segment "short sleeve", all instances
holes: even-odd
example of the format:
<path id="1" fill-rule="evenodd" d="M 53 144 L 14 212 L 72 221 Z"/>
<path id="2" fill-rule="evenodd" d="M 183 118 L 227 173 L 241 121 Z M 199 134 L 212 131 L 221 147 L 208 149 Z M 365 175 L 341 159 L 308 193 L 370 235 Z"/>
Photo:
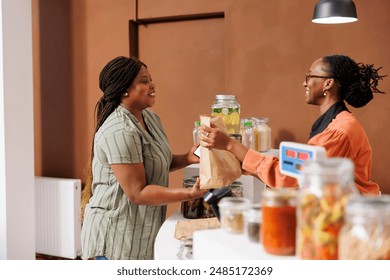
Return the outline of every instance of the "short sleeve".
<path id="1" fill-rule="evenodd" d="M 134 163 L 139 163 L 143 162 L 142 151 L 142 146 L 141 135 L 134 129 L 128 129 L 126 130 L 120 130 L 106 137 L 102 137 L 100 140 L 101 148 L 105 155 L 109 164 Z"/>

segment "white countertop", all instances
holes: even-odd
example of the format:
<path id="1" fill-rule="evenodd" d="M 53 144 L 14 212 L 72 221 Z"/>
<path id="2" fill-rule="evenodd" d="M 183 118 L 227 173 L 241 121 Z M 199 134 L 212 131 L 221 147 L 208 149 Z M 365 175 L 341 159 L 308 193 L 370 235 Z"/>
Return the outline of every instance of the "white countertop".
<path id="1" fill-rule="evenodd" d="M 223 229 L 212 229 L 210 230 L 195 231 L 193 237 L 193 259 L 200 260 L 208 259 L 229 260 L 241 260 L 245 259 L 252 260 L 281 260 L 298 259 L 294 256 L 282 256 L 272 255 L 265 252 L 262 245 L 258 243 L 251 242 L 245 234 L 238 234 L 230 233 Z"/>
<path id="2" fill-rule="evenodd" d="M 177 221 L 187 220 L 181 215 L 180 210 L 175 211 L 171 216 L 166 219 L 159 231 L 154 245 L 154 260 L 178 260 L 177 254 L 179 250 L 180 246 L 180 241 L 174 238 L 175 226 Z"/>
<path id="3" fill-rule="evenodd" d="M 259 259 L 270 260 L 290 260 L 297 259 L 297 256 L 279 256 L 267 254 L 263 249 L 262 245 L 258 243 L 254 243 L 249 240 L 246 235 L 229 233 L 222 229 L 212 229 L 210 230 L 204 230 L 196 231 L 193 236 L 193 259 L 199 260 L 216 259 L 228 259 L 232 260 L 237 259 L 251 259 L 255 260 Z M 164 222 L 157 236 L 154 248 L 154 260 L 178 260 L 177 254 L 180 247 L 180 241 L 175 239 L 174 236 L 176 222 L 185 220 L 179 210 L 177 210 Z"/>

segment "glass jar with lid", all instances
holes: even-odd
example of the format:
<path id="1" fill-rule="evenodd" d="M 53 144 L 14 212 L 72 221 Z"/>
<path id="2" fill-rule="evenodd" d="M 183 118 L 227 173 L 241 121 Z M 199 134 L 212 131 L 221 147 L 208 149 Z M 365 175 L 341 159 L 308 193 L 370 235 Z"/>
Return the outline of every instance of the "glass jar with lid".
<path id="1" fill-rule="evenodd" d="M 296 233 L 296 201 L 297 191 L 292 188 L 279 188 L 277 189 L 268 189 L 264 190 L 261 204 L 262 214 L 262 224 L 260 234 L 260 240 L 263 245 L 265 252 L 276 255 L 295 255 Z"/>
<path id="2" fill-rule="evenodd" d="M 243 126 L 243 129 L 241 133 L 242 135 L 242 144 L 248 148 L 249 149 L 255 149 L 255 134 L 253 126 L 252 121 L 246 121 Z"/>
<path id="3" fill-rule="evenodd" d="M 257 141 L 257 147 L 259 152 L 265 152 L 271 149 L 271 129 L 268 124 L 269 122 L 269 118 L 256 118 L 256 124 L 255 122 Z"/>
<path id="4" fill-rule="evenodd" d="M 229 232 L 238 234 L 242 234 L 244 231 L 244 211 L 251 206 L 249 199 L 242 197 L 224 197 L 218 204 L 220 215 L 220 223 L 222 228 Z"/>
<path id="5" fill-rule="evenodd" d="M 203 198 L 197 198 L 195 199 L 181 202 L 181 212 L 184 218 L 191 219 L 198 219 L 203 218 L 202 214 L 203 210 Z M 196 182 L 197 177 L 192 177 L 183 180 L 183 187 L 186 188 L 191 188 Z"/>
<path id="6" fill-rule="evenodd" d="M 260 204 L 254 204 L 244 212 L 245 228 L 244 230 L 250 242 L 259 243 L 260 241 L 260 232 L 262 217 L 261 208 Z"/>
<path id="7" fill-rule="evenodd" d="M 339 259 L 348 260 L 390 260 L 390 195 L 385 195 L 373 197 L 363 196 L 358 195 L 350 198 L 345 208 L 345 222 L 340 232 L 339 241 Z"/>
<path id="8" fill-rule="evenodd" d="M 238 181 L 233 181 L 233 183 L 227 187 L 231 188 L 230 189 L 233 197 L 244 197 L 244 192 L 242 184 L 242 182 Z"/>
<path id="9" fill-rule="evenodd" d="M 234 135 L 240 133 L 240 106 L 237 102 L 237 99 L 235 95 L 216 95 L 216 98 L 214 102 L 211 107 L 211 116 L 221 116 L 226 126 L 228 134 Z"/>
<path id="10" fill-rule="evenodd" d="M 344 221 L 344 208 L 351 194 L 357 193 L 354 183 L 354 166 L 352 160 L 345 158 L 323 158 L 325 159 L 311 160 L 304 162 L 301 175 L 299 182 L 300 189 L 298 197 L 297 211 L 298 223 L 297 231 L 298 237 L 297 245 L 298 255 L 301 259 L 330 260 L 338 259 L 338 239 L 339 233 Z"/>

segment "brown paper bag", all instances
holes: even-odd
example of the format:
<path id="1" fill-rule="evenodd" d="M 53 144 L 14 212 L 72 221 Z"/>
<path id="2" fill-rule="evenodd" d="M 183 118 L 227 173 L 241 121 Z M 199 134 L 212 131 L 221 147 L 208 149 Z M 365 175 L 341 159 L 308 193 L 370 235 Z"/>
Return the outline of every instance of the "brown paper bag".
<path id="1" fill-rule="evenodd" d="M 220 228 L 220 223 L 218 219 L 216 218 L 208 218 L 206 219 L 196 219 L 192 220 L 178 221 L 175 226 L 174 239 L 188 238 L 193 236 L 193 232 L 198 230 L 213 229 Z"/>
<path id="2" fill-rule="evenodd" d="M 230 185 L 241 176 L 241 166 L 239 161 L 231 152 L 224 150 L 210 149 L 201 146 L 200 169 L 199 167 L 200 187 L 202 189 L 212 189 Z M 201 124 L 205 125 L 210 127 L 211 123 L 226 133 L 227 133 L 226 127 L 221 117 L 218 116 L 211 119 L 209 116 L 200 116 Z"/>

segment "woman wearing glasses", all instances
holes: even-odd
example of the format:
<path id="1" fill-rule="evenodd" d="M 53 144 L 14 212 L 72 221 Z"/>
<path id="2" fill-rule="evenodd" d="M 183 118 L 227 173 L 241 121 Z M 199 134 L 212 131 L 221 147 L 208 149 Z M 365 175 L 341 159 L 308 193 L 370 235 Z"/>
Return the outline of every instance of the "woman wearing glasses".
<path id="1" fill-rule="evenodd" d="M 380 194 L 380 189 L 377 183 L 371 181 L 372 150 L 365 131 L 359 122 L 346 106 L 345 102 L 356 108 L 365 106 L 373 97 L 373 93 L 384 93 L 377 89 L 378 82 L 385 76 L 380 76 L 377 69 L 371 65 L 359 63 L 344 55 L 332 55 L 320 58 L 313 62 L 304 82 L 306 103 L 319 106 L 320 116 L 315 122 L 312 127 L 308 144 L 322 146 L 326 149 L 328 157 L 346 157 L 352 159 L 355 165 L 355 184 L 361 194 Z M 241 162 L 244 170 L 257 175 L 263 182 L 272 187 L 291 186 L 297 186 L 297 180 L 280 173 L 278 158 L 264 155 L 248 148 L 233 140 L 216 128 L 202 127 L 202 143 L 203 147 L 230 150 Z"/>

